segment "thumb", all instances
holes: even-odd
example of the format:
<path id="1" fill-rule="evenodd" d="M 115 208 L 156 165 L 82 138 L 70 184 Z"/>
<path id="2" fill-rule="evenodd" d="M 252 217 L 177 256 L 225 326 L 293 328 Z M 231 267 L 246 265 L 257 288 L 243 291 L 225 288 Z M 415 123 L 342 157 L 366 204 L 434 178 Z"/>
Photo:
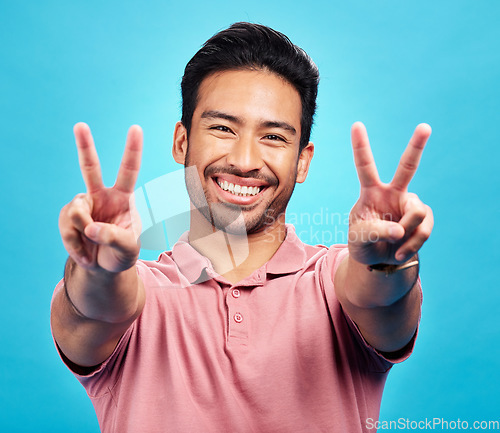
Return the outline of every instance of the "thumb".
<path id="1" fill-rule="evenodd" d="M 365 220 L 353 224 L 349 230 L 349 242 L 360 243 L 364 244 L 371 243 L 375 243 L 381 241 L 391 242 L 391 243 L 399 241 L 404 237 L 405 231 L 403 227 L 396 222 L 380 220 Z"/>
<path id="2" fill-rule="evenodd" d="M 84 234 L 93 242 L 99 245 L 111 247 L 126 252 L 134 252 L 139 248 L 137 239 L 133 230 L 123 228 L 118 225 L 100 222 L 94 222 L 87 225 L 84 230 Z"/>

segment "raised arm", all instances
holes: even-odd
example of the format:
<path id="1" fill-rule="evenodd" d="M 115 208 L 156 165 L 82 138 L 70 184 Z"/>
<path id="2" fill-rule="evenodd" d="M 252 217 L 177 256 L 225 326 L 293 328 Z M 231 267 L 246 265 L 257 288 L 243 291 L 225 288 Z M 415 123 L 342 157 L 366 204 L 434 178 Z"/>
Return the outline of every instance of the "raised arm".
<path id="1" fill-rule="evenodd" d="M 100 364 L 111 354 L 122 335 L 140 314 L 145 303 L 145 292 L 135 266 L 139 253 L 138 236 L 140 232 L 140 221 L 131 201 L 134 186 L 139 172 L 142 149 L 142 130 L 137 125 L 130 128 L 122 161 L 115 185 L 111 189 L 103 186 L 99 161 L 89 127 L 79 122 L 74 129 L 81 171 L 87 190 L 86 194 L 79 194 L 60 212 L 59 227 L 63 243 L 69 255 L 65 270 L 64 287 L 55 295 L 51 311 L 51 325 L 56 342 L 63 353 L 74 364 L 74 369 L 78 371 L 80 367 L 90 367 Z"/>
<path id="2" fill-rule="evenodd" d="M 430 127 L 424 123 L 417 127 L 401 159 L 395 175 L 388 185 L 380 181 L 364 125 L 358 122 L 352 127 L 352 142 L 355 163 L 361 187 L 359 199 L 351 211 L 348 240 L 349 254 L 340 265 L 334 277 L 337 296 L 343 308 L 355 322 L 366 340 L 375 348 L 384 352 L 393 352 L 403 348 L 412 338 L 416 329 L 420 312 L 420 294 L 416 283 L 418 275 L 418 251 L 430 235 L 433 225 L 433 216 L 430 207 L 421 202 L 417 196 L 407 191 L 408 185 L 416 171 L 425 145 L 431 133 Z"/>

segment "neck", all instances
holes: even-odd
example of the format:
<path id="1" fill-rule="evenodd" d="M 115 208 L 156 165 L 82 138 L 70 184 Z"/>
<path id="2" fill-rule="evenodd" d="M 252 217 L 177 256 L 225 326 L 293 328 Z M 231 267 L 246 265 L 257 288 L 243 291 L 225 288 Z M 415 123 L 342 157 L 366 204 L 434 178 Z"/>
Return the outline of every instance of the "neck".
<path id="1" fill-rule="evenodd" d="M 285 238 L 286 234 L 285 217 L 284 213 L 271 224 L 267 226 L 260 232 L 248 234 L 244 231 L 239 234 L 229 233 L 216 229 L 195 209 L 191 209 L 189 242 L 193 248 L 210 260 L 216 272 L 232 283 L 240 281 L 250 275 L 270 260 Z"/>

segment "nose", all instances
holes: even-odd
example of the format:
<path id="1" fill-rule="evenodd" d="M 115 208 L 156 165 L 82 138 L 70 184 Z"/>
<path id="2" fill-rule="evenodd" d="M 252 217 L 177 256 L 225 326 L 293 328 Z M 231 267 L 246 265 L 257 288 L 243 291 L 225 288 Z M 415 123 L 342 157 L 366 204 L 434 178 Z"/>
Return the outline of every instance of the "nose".
<path id="1" fill-rule="evenodd" d="M 233 167 L 245 172 L 250 172 L 256 170 L 260 170 L 264 165 L 258 140 L 256 138 L 249 135 L 245 135 L 234 141 L 234 143 L 227 156 L 227 163 Z"/>

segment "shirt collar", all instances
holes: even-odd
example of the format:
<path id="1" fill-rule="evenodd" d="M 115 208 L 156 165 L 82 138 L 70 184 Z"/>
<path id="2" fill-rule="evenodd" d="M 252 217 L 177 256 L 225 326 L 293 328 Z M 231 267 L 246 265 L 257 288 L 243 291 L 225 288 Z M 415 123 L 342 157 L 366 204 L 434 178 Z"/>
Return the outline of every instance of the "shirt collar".
<path id="1" fill-rule="evenodd" d="M 187 230 L 172 247 L 172 256 L 180 271 L 188 280 L 192 284 L 199 280 L 202 275 L 202 273 L 205 274 L 204 270 L 208 268 L 212 269 L 212 265 L 209 259 L 202 255 L 189 244 L 188 237 L 189 232 Z"/>
<path id="2" fill-rule="evenodd" d="M 295 272 L 299 270 L 303 267 L 306 260 L 306 253 L 303 244 L 296 234 L 293 225 L 286 224 L 287 233 L 285 239 L 271 259 L 262 267 L 241 282 L 262 282 L 262 276 L 266 274 L 282 275 Z M 174 245 L 172 249 L 172 256 L 182 274 L 193 284 L 199 282 L 205 281 L 218 274 L 216 274 L 209 259 L 201 254 L 190 245 L 188 241 L 188 232 L 185 232 Z"/>
<path id="3" fill-rule="evenodd" d="M 293 273 L 302 269 L 306 261 L 306 252 L 303 244 L 296 234 L 294 226 L 290 224 L 286 224 L 287 233 L 285 239 L 271 259 L 265 265 L 267 273 L 279 275 Z"/>

